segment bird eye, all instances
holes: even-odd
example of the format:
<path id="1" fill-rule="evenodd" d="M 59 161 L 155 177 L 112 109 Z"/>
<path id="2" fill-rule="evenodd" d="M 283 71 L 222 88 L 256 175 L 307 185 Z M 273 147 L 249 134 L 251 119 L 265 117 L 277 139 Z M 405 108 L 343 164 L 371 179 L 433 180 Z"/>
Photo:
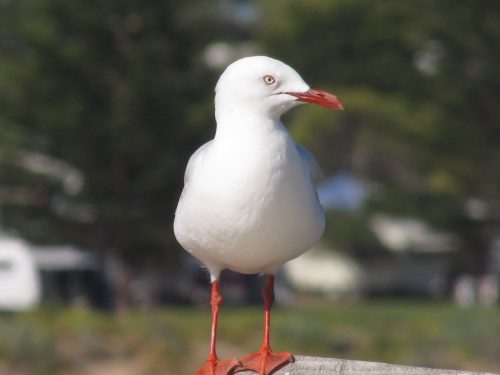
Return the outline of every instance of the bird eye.
<path id="1" fill-rule="evenodd" d="M 275 83 L 276 81 L 276 80 L 273 76 L 269 75 L 265 75 L 263 78 L 264 83 L 267 85 L 271 85 Z"/>

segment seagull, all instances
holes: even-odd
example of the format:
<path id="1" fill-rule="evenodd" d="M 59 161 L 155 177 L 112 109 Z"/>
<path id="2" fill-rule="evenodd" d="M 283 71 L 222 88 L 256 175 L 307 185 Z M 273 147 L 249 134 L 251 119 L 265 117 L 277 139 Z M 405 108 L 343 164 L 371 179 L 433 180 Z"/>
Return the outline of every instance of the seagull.
<path id="1" fill-rule="evenodd" d="M 272 352 L 270 345 L 270 328 L 271 308 L 274 301 L 274 275 L 281 265 L 310 249 L 323 236 L 325 217 L 314 186 L 314 180 L 321 172 L 318 163 L 307 149 L 296 144 L 280 120 L 281 115 L 301 103 L 312 103 L 331 109 L 343 110 L 342 103 L 336 96 L 323 90 L 311 89 L 294 69 L 280 61 L 266 56 L 254 56 L 240 59 L 229 65 L 216 83 L 215 105 L 216 131 L 214 138 L 200 147 L 189 159 L 185 173 L 184 186 L 175 214 L 174 233 L 181 246 L 205 265 L 210 274 L 212 323 L 209 357 L 195 375 L 226 375 L 247 370 L 263 375 L 268 375 L 294 361 L 292 354 Z M 246 274 L 268 274 L 267 279 L 262 289 L 265 311 L 263 344 L 259 351 L 240 360 L 236 359 L 220 360 L 216 353 L 216 339 L 219 309 L 223 301 L 219 289 L 219 278 L 223 268 Z"/>

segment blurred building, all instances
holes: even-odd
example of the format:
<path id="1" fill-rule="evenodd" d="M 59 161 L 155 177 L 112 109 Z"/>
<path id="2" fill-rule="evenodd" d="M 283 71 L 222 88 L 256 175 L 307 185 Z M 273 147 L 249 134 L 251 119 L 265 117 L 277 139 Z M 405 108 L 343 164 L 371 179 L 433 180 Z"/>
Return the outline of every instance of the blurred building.
<path id="1" fill-rule="evenodd" d="M 458 248 L 456 239 L 451 234 L 437 231 L 422 221 L 411 217 L 398 217 L 380 213 L 368 216 L 369 228 L 378 241 L 383 250 L 365 251 L 361 254 L 345 249 L 328 248 L 324 246 L 310 251 L 285 265 L 285 275 L 289 283 L 295 290 L 303 292 L 314 292 L 333 297 L 384 296 L 396 295 L 405 296 L 443 297 L 448 294 L 453 260 Z M 318 186 L 319 199 L 326 210 L 354 212 L 361 208 L 372 191 L 369 185 L 348 173 L 340 172 L 328 178 Z"/>
<path id="2" fill-rule="evenodd" d="M 0 310 L 17 311 L 33 309 L 41 303 L 82 305 L 99 308 L 108 308 L 112 306 L 111 290 L 104 271 L 104 263 L 91 254 L 71 246 L 33 246 L 22 239 L 0 232 Z"/>

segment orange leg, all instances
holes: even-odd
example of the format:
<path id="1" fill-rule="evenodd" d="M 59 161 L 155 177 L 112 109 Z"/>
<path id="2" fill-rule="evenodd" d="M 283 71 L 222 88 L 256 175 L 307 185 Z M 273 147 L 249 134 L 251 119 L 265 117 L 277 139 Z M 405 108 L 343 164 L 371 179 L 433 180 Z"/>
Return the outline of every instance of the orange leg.
<path id="1" fill-rule="evenodd" d="M 262 295 L 264 300 L 265 312 L 265 327 L 263 343 L 261 349 L 257 352 L 246 357 L 241 361 L 244 369 L 254 371 L 261 375 L 268 375 L 290 363 L 294 362 L 294 359 L 291 353 L 284 352 L 282 353 L 273 353 L 270 346 L 270 326 L 271 308 L 274 301 L 274 275 L 269 275 L 265 284 L 262 289 Z"/>
<path id="2" fill-rule="evenodd" d="M 203 366 L 194 375 L 229 375 L 234 373 L 240 366 L 240 362 L 235 358 L 228 360 L 219 360 L 216 353 L 216 339 L 218 320 L 218 316 L 221 304 L 222 304 L 222 297 L 219 291 L 219 282 L 217 281 L 212 282 L 211 297 L 212 323 L 210 347 L 210 352 L 207 360 Z"/>

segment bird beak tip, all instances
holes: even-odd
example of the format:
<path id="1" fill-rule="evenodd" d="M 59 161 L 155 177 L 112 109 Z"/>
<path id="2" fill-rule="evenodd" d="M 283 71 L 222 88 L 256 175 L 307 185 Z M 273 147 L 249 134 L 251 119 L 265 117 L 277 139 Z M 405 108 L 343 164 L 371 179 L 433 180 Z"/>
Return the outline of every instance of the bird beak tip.
<path id="1" fill-rule="evenodd" d="M 305 92 L 288 92 L 287 94 L 291 95 L 297 98 L 298 101 L 315 104 L 331 109 L 339 110 L 343 111 L 344 109 L 342 102 L 334 95 L 326 91 L 322 90 L 315 89 L 311 89 Z"/>

